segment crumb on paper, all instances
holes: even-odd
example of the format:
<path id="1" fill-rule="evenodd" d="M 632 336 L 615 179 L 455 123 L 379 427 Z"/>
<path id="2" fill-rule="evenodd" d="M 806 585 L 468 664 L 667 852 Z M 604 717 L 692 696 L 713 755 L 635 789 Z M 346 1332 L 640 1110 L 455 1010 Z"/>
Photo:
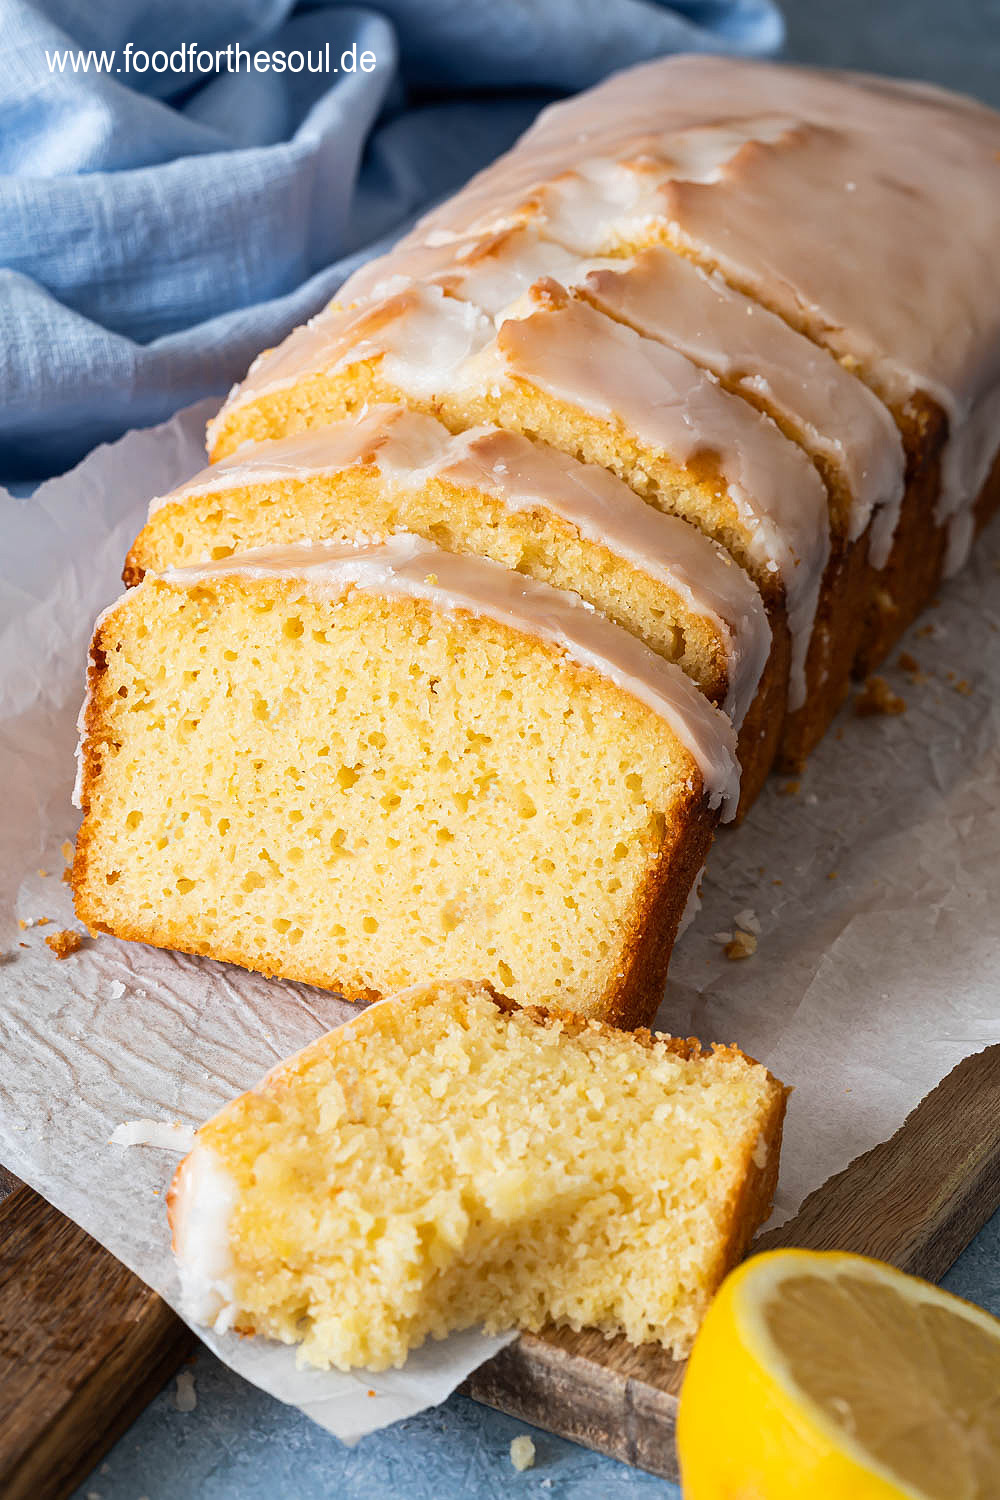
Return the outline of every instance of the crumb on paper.
<path id="1" fill-rule="evenodd" d="M 24 931 L 34 926 L 34 919 L 18 919 L 18 925 L 20 930 Z"/>
<path id="2" fill-rule="evenodd" d="M 62 872 L 61 878 L 62 882 L 68 885 L 72 885 L 73 876 L 72 875 L 72 865 L 67 865 Z"/>
<path id="3" fill-rule="evenodd" d="M 510 1460 L 515 1470 L 521 1472 L 533 1466 L 535 1461 L 535 1446 L 531 1437 L 526 1434 L 520 1434 L 511 1441 L 510 1448 Z"/>
<path id="4" fill-rule="evenodd" d="M 36 926 L 41 927 L 50 924 L 52 920 L 49 916 L 41 916 L 36 919 Z"/>
<path id="5" fill-rule="evenodd" d="M 367 1396 L 370 1398 L 374 1398 L 377 1394 L 375 1390 L 371 1388 L 367 1390 Z"/>
<path id="6" fill-rule="evenodd" d="M 773 886 L 777 886 L 779 887 L 783 885 L 782 879 L 778 878 L 774 878 L 771 883 Z"/>
<path id="7" fill-rule="evenodd" d="M 892 716 L 903 714 L 906 708 L 906 702 L 901 696 L 895 693 L 884 678 L 874 674 L 868 678 L 855 701 L 854 710 L 857 717 L 867 717 L 879 715 Z"/>
<path id="8" fill-rule="evenodd" d="M 194 1374 L 189 1370 L 184 1370 L 177 1375 L 173 1403 L 178 1412 L 189 1413 L 197 1407 L 197 1399 Z"/>
<path id="9" fill-rule="evenodd" d="M 973 691 L 972 687 L 967 680 L 963 678 L 954 683 L 955 691 L 965 696 L 971 696 Z"/>
<path id="10" fill-rule="evenodd" d="M 727 958 L 731 960 L 739 960 L 748 958 L 757 952 L 757 938 L 751 933 L 735 931 L 731 940 L 725 947 L 724 951 Z"/>
<path id="11" fill-rule="evenodd" d="M 918 662 L 908 651 L 902 651 L 898 659 L 898 666 L 904 671 L 911 673 L 916 673 L 921 670 Z"/>
<path id="12" fill-rule="evenodd" d="M 43 868 L 39 868 L 37 872 L 39 877 L 43 878 L 47 878 L 49 874 L 48 870 Z"/>
<path id="13" fill-rule="evenodd" d="M 148 1146 L 186 1153 L 193 1148 L 195 1131 L 180 1121 L 166 1121 L 147 1118 L 141 1118 L 122 1122 L 115 1127 L 109 1139 L 109 1144 L 125 1147 Z"/>
<path id="14" fill-rule="evenodd" d="M 733 920 L 734 927 L 759 936 L 761 932 L 761 923 L 754 910 L 749 907 L 737 913 Z"/>
<path id="15" fill-rule="evenodd" d="M 126 994 L 126 986 L 121 980 L 114 980 L 109 987 L 109 997 L 112 999 L 120 999 Z"/>
<path id="16" fill-rule="evenodd" d="M 832 870 L 827 873 L 826 879 L 831 881 L 838 879 L 838 871 Z"/>
<path id="17" fill-rule="evenodd" d="M 60 851 L 64 860 L 68 863 L 74 859 L 75 847 L 72 841 L 67 839 L 62 843 Z"/>
<path id="18" fill-rule="evenodd" d="M 722 946 L 725 946 L 732 941 L 734 935 L 732 931 L 721 931 L 713 934 L 710 940 Z"/>
<path id="19" fill-rule="evenodd" d="M 795 779 L 781 784 L 778 788 L 778 795 L 786 797 L 793 797 L 799 794 L 801 787 L 801 780 Z"/>
<path id="20" fill-rule="evenodd" d="M 45 938 L 46 944 L 60 961 L 75 953 L 81 948 L 83 941 L 82 935 L 70 929 L 62 929 Z"/>

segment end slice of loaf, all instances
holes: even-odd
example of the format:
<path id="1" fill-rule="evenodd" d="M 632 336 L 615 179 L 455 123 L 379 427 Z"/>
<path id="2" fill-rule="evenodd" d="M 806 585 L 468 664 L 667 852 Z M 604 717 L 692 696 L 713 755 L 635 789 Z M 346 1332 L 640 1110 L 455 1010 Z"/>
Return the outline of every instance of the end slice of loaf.
<path id="1" fill-rule="evenodd" d="M 627 1034 L 563 1011 L 520 1007 L 481 983 L 424 985 L 377 1005 L 288 1060 L 203 1127 L 171 1186 L 169 1211 L 188 1315 L 196 1321 L 299 1344 L 302 1362 L 325 1368 L 398 1367 L 423 1340 L 466 1327 L 539 1329 L 548 1320 L 663 1345 L 677 1357 L 686 1355 L 709 1299 L 769 1211 L 777 1175 L 785 1090 L 764 1068 L 730 1046 L 703 1052 L 698 1043 L 645 1033 Z"/>
<path id="2" fill-rule="evenodd" d="M 659 1002 L 673 938 L 720 814 L 734 809 L 739 779 L 733 727 L 682 672 L 578 599 L 490 561 L 451 554 L 408 535 L 378 547 L 316 546 L 264 551 L 146 579 L 103 615 L 96 629 L 83 727 L 79 796 L 84 811 L 73 874 L 78 914 L 92 928 L 332 988 L 353 998 L 372 998 L 421 978 L 479 972 L 514 994 L 633 1024 L 648 1022 Z"/>

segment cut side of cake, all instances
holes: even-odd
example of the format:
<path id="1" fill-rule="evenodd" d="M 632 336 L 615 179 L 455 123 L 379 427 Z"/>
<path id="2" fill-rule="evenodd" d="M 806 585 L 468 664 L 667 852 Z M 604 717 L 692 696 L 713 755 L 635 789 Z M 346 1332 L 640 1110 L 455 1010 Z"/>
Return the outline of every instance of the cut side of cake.
<path id="1" fill-rule="evenodd" d="M 643 1032 L 630 1035 L 561 1010 L 519 1006 L 482 983 L 424 984 L 378 1004 L 289 1059 L 204 1126 L 173 1180 L 168 1206 L 186 1313 L 194 1322 L 297 1344 L 301 1362 L 320 1367 L 382 1369 L 403 1364 L 410 1349 L 464 1327 L 540 1329 L 548 1321 L 662 1345 L 678 1358 L 686 1355 L 712 1295 L 768 1213 L 777 1177 L 785 1090 L 765 1069 L 731 1046 L 704 1051 L 696 1043 Z"/>
<path id="2" fill-rule="evenodd" d="M 735 811 L 739 777 L 732 724 L 681 670 L 574 596 L 485 559 L 452 553 L 402 534 L 379 546 L 307 545 L 254 553 L 148 577 L 102 616 L 96 627 L 83 729 L 78 796 L 84 812 L 72 875 L 78 914 L 94 930 L 213 957 L 369 999 L 415 981 L 477 971 L 512 993 L 633 1025 L 648 1022 L 659 1004 L 672 942 L 719 817 Z"/>
<path id="3" fill-rule="evenodd" d="M 481 555 L 582 598 L 668 660 L 678 663 L 739 725 L 756 695 L 770 652 L 770 631 L 758 589 L 727 553 L 690 524 L 650 507 L 610 473 L 515 433 L 484 426 L 454 436 L 433 417 L 397 406 L 373 406 L 360 418 L 250 447 L 208 468 L 175 492 L 156 500 L 126 562 L 125 581 L 134 585 L 148 572 L 211 561 L 261 546 L 300 543 L 317 537 L 330 542 L 379 542 L 400 531 L 418 535 L 451 552 Z"/>

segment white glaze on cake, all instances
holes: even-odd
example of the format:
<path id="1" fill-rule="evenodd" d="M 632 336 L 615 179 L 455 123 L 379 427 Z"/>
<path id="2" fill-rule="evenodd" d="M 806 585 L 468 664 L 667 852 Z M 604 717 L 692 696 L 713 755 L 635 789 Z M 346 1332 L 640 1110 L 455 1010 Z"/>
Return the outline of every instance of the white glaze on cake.
<path id="1" fill-rule="evenodd" d="M 237 1185 L 211 1149 L 198 1142 L 177 1170 L 167 1202 L 173 1237 L 173 1247 L 181 1283 L 182 1312 L 189 1321 L 223 1334 L 232 1327 L 238 1312 L 229 1278 L 233 1269 L 228 1226 L 237 1201 Z"/>
<path id="2" fill-rule="evenodd" d="M 889 554 L 903 496 L 905 457 L 900 434 L 887 408 L 870 389 L 846 371 L 830 353 L 799 334 L 777 316 L 686 258 L 656 245 L 634 257 L 587 273 L 582 288 L 597 307 L 648 335 L 663 340 L 755 400 L 799 433 L 806 450 L 828 461 L 842 475 L 850 494 L 847 540 L 858 540 L 876 511 L 869 559 L 882 568 Z"/>
<path id="3" fill-rule="evenodd" d="M 435 245 L 406 243 L 361 269 L 342 287 L 337 307 L 380 297 L 408 284 L 424 280 L 472 303 L 493 317 L 509 316 L 532 286 L 548 278 L 582 295 L 612 317 L 672 347 L 741 391 L 787 426 L 810 454 L 824 459 L 840 472 L 850 500 L 846 539 L 856 541 L 877 511 L 869 552 L 873 566 L 882 567 L 888 558 L 903 496 L 905 457 L 899 430 L 883 402 L 829 353 L 770 311 L 683 256 L 655 244 L 634 257 L 588 258 L 542 237 L 534 222 L 498 231 L 484 238 Z"/>
<path id="4" fill-rule="evenodd" d="M 901 407 L 919 391 L 938 401 L 950 421 L 938 518 L 959 517 L 976 496 L 996 452 L 1000 370 L 1000 115 L 966 98 L 932 87 L 857 75 L 687 55 L 641 65 L 544 112 L 517 146 L 419 224 L 407 241 L 435 243 L 528 222 L 585 256 L 666 237 L 697 255 L 862 373 L 882 397 Z"/>
<path id="5" fill-rule="evenodd" d="M 674 349 L 607 318 L 582 301 L 554 296 L 543 287 L 540 307 L 531 315 L 503 323 L 495 344 L 505 372 L 618 427 L 638 439 L 641 446 L 682 466 L 698 458 L 710 458 L 748 536 L 748 553 L 760 570 L 777 575 L 783 584 L 792 643 L 788 706 L 798 708 L 805 700 L 805 661 L 830 544 L 826 488 L 804 452 L 783 436 L 771 420 L 720 387 L 717 379 Z"/>
<path id="6" fill-rule="evenodd" d="M 359 418 L 244 448 L 203 471 L 173 493 L 151 502 L 150 513 L 186 499 L 283 481 L 300 481 L 361 466 L 374 468 L 395 490 L 414 490 L 435 479 L 487 494 L 512 512 L 547 510 L 575 528 L 582 537 L 607 549 L 676 593 L 690 612 L 708 619 L 722 640 L 728 662 L 729 691 L 723 707 L 739 725 L 755 694 L 770 648 L 770 629 L 757 587 L 722 549 L 682 519 L 658 512 L 607 471 L 516 433 L 485 426 L 455 435 L 429 415 L 379 403 Z"/>
<path id="7" fill-rule="evenodd" d="M 708 701 L 680 668 L 668 662 L 573 594 L 557 590 L 496 563 L 473 556 L 448 553 L 415 536 L 400 534 L 379 545 L 308 544 L 281 548 L 261 548 L 223 561 L 173 569 L 143 581 L 139 589 L 155 587 L 159 583 L 186 588 L 228 577 L 299 582 L 311 596 L 334 600 L 354 589 L 420 600 L 441 613 L 462 612 L 487 618 L 550 645 L 582 667 L 598 673 L 647 706 L 667 723 L 698 769 L 710 807 L 721 808 L 723 820 L 734 816 L 740 790 L 735 731 L 728 717 Z"/>
<path id="8" fill-rule="evenodd" d="M 805 700 L 805 659 L 830 542 L 826 491 L 811 461 L 770 420 L 721 387 L 715 376 L 667 345 L 643 337 L 567 294 L 557 282 L 542 279 L 494 317 L 430 282 L 413 283 L 399 277 L 386 286 L 384 300 L 320 314 L 309 329 L 261 361 L 240 390 L 240 403 L 292 384 L 309 372 L 335 372 L 365 361 L 378 361 L 378 377 L 397 395 L 418 400 L 503 393 L 507 381 L 518 380 L 632 436 L 679 467 L 696 457 L 710 457 L 748 535 L 748 552 L 763 573 L 776 576 L 784 587 L 793 646 L 788 702 L 794 709 Z M 509 275 L 507 256 L 500 270 L 480 268 L 480 277 Z"/>

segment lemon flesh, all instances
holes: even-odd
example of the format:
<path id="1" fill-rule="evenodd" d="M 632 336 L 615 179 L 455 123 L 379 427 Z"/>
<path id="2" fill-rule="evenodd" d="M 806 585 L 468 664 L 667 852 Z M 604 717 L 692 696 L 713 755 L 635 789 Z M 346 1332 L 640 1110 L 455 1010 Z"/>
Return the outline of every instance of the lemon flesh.
<path id="1" fill-rule="evenodd" d="M 844 1254 L 781 1251 L 751 1259 L 727 1280 L 710 1309 L 689 1362 L 678 1416 L 678 1448 L 686 1500 L 896 1500 L 1000 1500 L 1000 1321 L 937 1288 L 876 1261 Z"/>

